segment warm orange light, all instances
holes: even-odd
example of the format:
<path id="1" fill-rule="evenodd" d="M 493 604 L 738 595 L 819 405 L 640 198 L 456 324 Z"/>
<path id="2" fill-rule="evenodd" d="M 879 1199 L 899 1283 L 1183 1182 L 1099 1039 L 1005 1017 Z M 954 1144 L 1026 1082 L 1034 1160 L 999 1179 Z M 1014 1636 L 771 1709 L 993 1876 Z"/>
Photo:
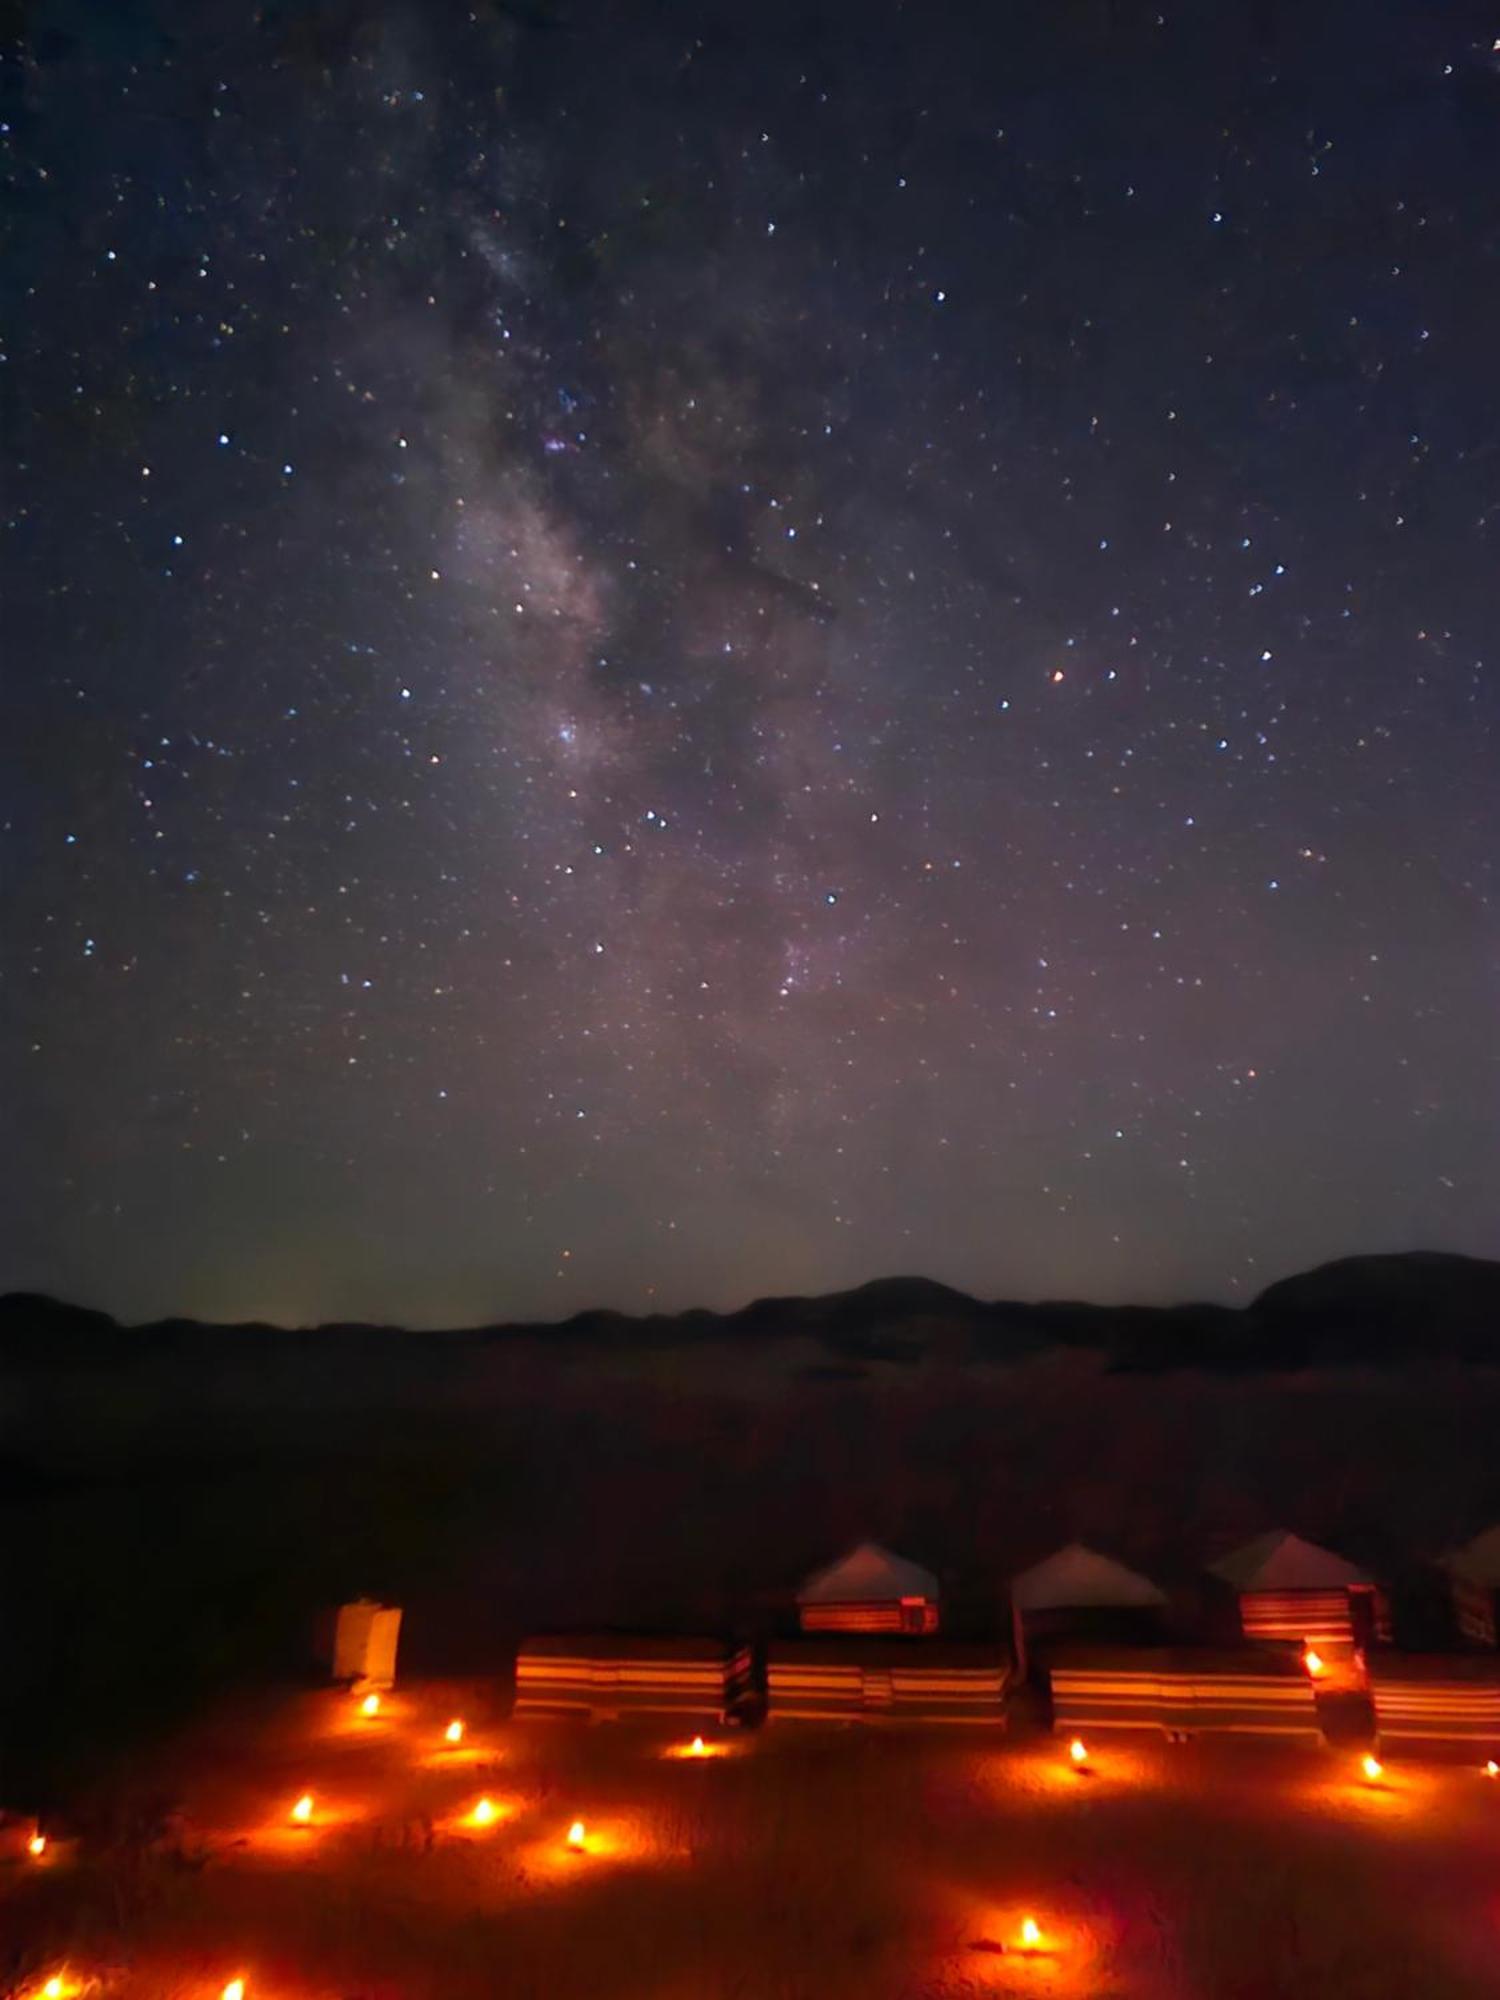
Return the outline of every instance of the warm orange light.
<path id="1" fill-rule="evenodd" d="M 360 1711 L 363 1716 L 370 1718 L 375 1716 L 379 1713 L 381 1705 L 379 1694 L 372 1692 L 364 1697 L 360 1705 Z"/>
<path id="2" fill-rule="evenodd" d="M 222 1990 L 221 2000 L 245 2000 L 246 1984 L 242 1978 L 235 1978 L 228 1982 Z"/>
<path id="3" fill-rule="evenodd" d="M 485 1827 L 492 1824 L 496 1816 L 496 1809 L 492 1801 L 487 1797 L 481 1797 L 474 1807 L 470 1817 L 473 1824 L 480 1827 Z"/>
<path id="4" fill-rule="evenodd" d="M 580 1850 L 584 1848 L 586 1839 L 586 1832 L 585 1825 L 581 1820 L 577 1820 L 569 1827 L 567 1835 L 567 1844 L 571 1849 Z"/>
<path id="5" fill-rule="evenodd" d="M 1366 1779 L 1373 1782 L 1379 1779 L 1383 1772 L 1383 1764 L 1372 1754 L 1366 1754 L 1362 1761 L 1362 1770 Z"/>
<path id="6" fill-rule="evenodd" d="M 706 1755 L 706 1747 L 702 1735 L 694 1737 L 690 1746 L 690 1752 L 692 1756 L 700 1757 Z"/>
<path id="7" fill-rule="evenodd" d="M 1043 1937 L 1040 1927 L 1034 1918 L 1028 1916 L 1023 1919 L 1020 1930 L 1020 1939 L 1022 1948 L 1031 1951 L 1039 1949 L 1043 1941 Z"/>
<path id="8" fill-rule="evenodd" d="M 68 1993 L 69 1987 L 61 1976 L 54 1975 L 47 1980 L 41 1990 L 43 2000 L 64 2000 L 64 1996 Z"/>
<path id="9" fill-rule="evenodd" d="M 293 1822 L 303 1825 L 310 1823 L 313 1811 L 313 1799 L 311 1795 L 303 1795 L 291 1807 L 289 1817 Z"/>
<path id="10" fill-rule="evenodd" d="M 465 1725 L 461 1720 L 455 1719 L 448 1724 L 444 1732 L 445 1740 L 451 1745 L 457 1745 L 462 1741 L 465 1731 Z"/>
<path id="11" fill-rule="evenodd" d="M 1500 1778 L 1500 1763 L 1491 1758 L 1484 1767 L 1484 1775 L 1491 1779 Z"/>
<path id="12" fill-rule="evenodd" d="M 1088 1752 L 1085 1745 L 1081 1739 L 1073 1739 L 1069 1747 L 1069 1753 L 1071 1760 L 1075 1766 L 1083 1766 L 1087 1761 Z"/>
<path id="13" fill-rule="evenodd" d="M 1317 1651 L 1310 1644 L 1304 1651 L 1303 1660 L 1306 1670 L 1310 1676 L 1315 1678 L 1323 1673 L 1325 1663 Z"/>
<path id="14" fill-rule="evenodd" d="M 45 1853 L 48 1844 L 46 1836 L 40 1832 L 33 1834 L 28 1841 L 28 1851 L 33 1858 L 38 1858 Z"/>

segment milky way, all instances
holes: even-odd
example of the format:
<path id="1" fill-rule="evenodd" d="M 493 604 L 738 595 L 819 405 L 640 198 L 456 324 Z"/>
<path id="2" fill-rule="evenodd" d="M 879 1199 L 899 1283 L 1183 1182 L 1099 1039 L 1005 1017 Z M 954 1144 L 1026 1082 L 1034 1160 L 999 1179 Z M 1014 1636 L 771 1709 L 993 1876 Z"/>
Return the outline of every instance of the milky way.
<path id="1" fill-rule="evenodd" d="M 984 1294 L 1239 1298 L 1315 1257 L 1419 1244 L 1494 1253 L 1500 1165 L 1498 623 L 1500 612 L 1500 59 L 1477 9 L 1028 5 L 944 10 L 816 7 L 72 4 L 34 6 L 4 112 L 8 209 L 4 877 L 9 1142 L 0 1277 L 121 1311 L 450 1321 L 739 1300 L 916 1269 Z"/>

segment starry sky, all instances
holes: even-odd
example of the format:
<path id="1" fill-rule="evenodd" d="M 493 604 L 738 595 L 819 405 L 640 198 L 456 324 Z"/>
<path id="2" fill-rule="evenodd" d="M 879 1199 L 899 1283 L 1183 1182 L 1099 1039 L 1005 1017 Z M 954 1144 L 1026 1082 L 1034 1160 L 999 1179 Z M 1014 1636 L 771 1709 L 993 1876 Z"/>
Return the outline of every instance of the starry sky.
<path id="1" fill-rule="evenodd" d="M 1500 46 L 1493 8 L 1041 0 L 983 8 L 636 0 L 339 1 L 53 0 L 21 9 L 22 59 L 5 70 L 3 905 L 6 1141 L 0 1277 L 119 1312 L 446 1322 L 709 1304 L 919 1271 L 988 1296 L 1236 1300 L 1323 1256 L 1417 1246 L 1500 1253 Z"/>

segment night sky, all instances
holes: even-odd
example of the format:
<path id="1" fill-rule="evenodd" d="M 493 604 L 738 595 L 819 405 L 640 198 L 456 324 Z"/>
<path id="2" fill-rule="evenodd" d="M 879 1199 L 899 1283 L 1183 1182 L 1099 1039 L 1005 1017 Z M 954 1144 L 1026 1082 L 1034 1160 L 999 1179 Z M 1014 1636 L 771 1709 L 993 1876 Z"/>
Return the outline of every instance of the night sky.
<path id="1" fill-rule="evenodd" d="M 49 1289 L 120 1313 L 454 1321 L 709 1304 L 919 1271 L 988 1296 L 1235 1299 L 1326 1255 L 1417 1246 L 1500 1252 L 1500 22 L 1492 8 L 1048 0 L 1022 5 L 283 4 L 61 0 L 28 8 L 5 103 L 3 931 L 7 1109 L 0 1284 Z"/>

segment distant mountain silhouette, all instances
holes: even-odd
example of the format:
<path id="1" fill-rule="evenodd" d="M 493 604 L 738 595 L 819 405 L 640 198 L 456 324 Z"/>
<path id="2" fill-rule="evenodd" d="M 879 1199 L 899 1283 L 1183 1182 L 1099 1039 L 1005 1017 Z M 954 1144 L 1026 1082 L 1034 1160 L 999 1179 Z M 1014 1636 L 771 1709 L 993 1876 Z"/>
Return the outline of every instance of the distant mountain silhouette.
<path id="1" fill-rule="evenodd" d="M 42 1370 L 125 1364 L 150 1357 L 210 1358 L 226 1345 L 269 1352 L 350 1350 L 399 1358 L 427 1348 L 451 1352 L 506 1341 L 535 1340 L 571 1350 L 651 1351 L 719 1343 L 759 1350 L 794 1340 L 826 1350 L 807 1370 L 814 1378 L 837 1380 L 875 1364 L 1005 1362 L 1058 1347 L 1098 1350 L 1116 1370 L 1137 1372 L 1192 1367 L 1239 1371 L 1445 1359 L 1500 1364 L 1500 1262 L 1421 1251 L 1345 1258 L 1273 1284 L 1244 1310 L 1204 1304 L 1111 1307 L 1079 1302 L 985 1302 L 921 1276 L 881 1278 L 848 1291 L 815 1297 L 766 1297 L 724 1315 L 703 1309 L 638 1317 L 606 1309 L 586 1311 L 558 1324 L 508 1323 L 436 1333 L 343 1322 L 294 1331 L 260 1324 L 216 1325 L 177 1318 L 126 1328 L 108 1315 L 28 1292 L 0 1296 L 0 1368 Z"/>
<path id="2" fill-rule="evenodd" d="M 1500 1263 L 1444 1253 L 1416 1251 L 1402 1254 L 1359 1256 L 1334 1261 L 1270 1286 L 1250 1306 L 1268 1351 L 1293 1362 L 1307 1356 L 1377 1360 L 1429 1354 L 1473 1360 L 1500 1360 Z"/>

